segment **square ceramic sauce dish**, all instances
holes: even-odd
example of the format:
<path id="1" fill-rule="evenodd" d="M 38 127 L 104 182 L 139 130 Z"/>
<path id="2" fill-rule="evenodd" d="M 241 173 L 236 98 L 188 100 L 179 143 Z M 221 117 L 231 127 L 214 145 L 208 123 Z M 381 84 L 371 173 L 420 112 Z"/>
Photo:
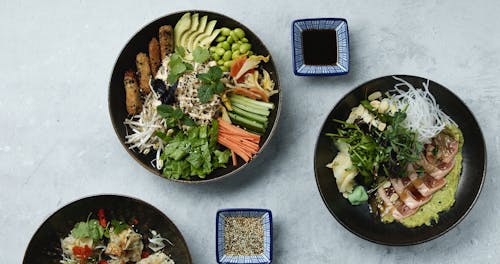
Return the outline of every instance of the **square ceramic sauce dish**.
<path id="1" fill-rule="evenodd" d="M 347 20 L 340 18 L 316 18 L 312 19 L 303 19 L 292 21 L 292 40 L 293 52 L 294 74 L 300 76 L 330 76 L 347 74 L 349 71 L 349 38 Z"/>
<path id="2" fill-rule="evenodd" d="M 269 264 L 272 260 L 272 215 L 270 210 L 264 209 L 222 209 L 217 212 L 216 219 L 216 254 L 217 262 L 223 264 Z"/>

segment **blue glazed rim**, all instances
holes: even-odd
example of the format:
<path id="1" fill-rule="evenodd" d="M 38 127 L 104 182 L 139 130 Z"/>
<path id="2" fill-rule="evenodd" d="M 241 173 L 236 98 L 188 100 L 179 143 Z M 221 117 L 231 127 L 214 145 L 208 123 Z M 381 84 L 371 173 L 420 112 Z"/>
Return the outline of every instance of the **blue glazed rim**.
<path id="1" fill-rule="evenodd" d="M 293 60 L 294 74 L 298 76 L 331 76 L 344 75 L 349 73 L 349 62 L 350 58 L 349 49 L 349 37 L 348 24 L 346 19 L 342 18 L 308 18 L 306 19 L 297 19 L 292 22 L 292 38 Z M 334 66 L 306 65 L 310 69 L 316 69 L 312 72 L 304 72 L 299 69 L 305 66 L 304 62 L 303 64 L 298 65 L 298 61 L 300 57 L 303 62 L 302 53 L 297 54 L 298 49 L 295 43 L 300 43 L 300 46 L 302 46 L 302 39 L 297 37 L 296 33 L 297 27 L 302 29 L 298 24 L 302 22 L 309 22 L 309 21 L 313 22 L 328 21 L 338 21 L 345 24 L 345 48 L 344 52 L 338 51 L 338 57 L 345 56 L 346 64 L 342 67 L 339 66 L 338 63 Z M 340 32 L 336 31 L 337 43 L 339 37 L 339 33 Z M 340 45 L 336 47 L 340 50 Z M 334 28 L 338 28 L 338 24 L 337 26 Z"/>
<path id="2" fill-rule="evenodd" d="M 272 214 L 271 210 L 267 209 L 259 208 L 228 208 L 226 209 L 221 209 L 217 211 L 216 216 L 216 234 L 215 238 L 216 242 L 216 257 L 217 263 L 221 263 L 221 257 L 223 257 L 219 255 L 219 247 L 218 238 L 220 234 L 218 228 L 221 223 L 219 220 L 219 214 L 226 212 L 261 212 L 264 214 L 268 213 L 269 219 L 269 234 L 270 242 L 269 240 L 270 245 L 269 250 L 269 261 L 263 262 L 243 262 L 250 264 L 268 264 L 272 263 L 273 253 L 273 231 L 272 218 Z"/>

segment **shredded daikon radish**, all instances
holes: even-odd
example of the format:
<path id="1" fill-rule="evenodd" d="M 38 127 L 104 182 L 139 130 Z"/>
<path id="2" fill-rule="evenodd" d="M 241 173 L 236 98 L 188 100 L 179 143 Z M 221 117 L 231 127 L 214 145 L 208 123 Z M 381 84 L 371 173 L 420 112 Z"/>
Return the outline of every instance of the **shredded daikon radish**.
<path id="1" fill-rule="evenodd" d="M 152 237 L 150 238 L 148 238 L 149 243 L 148 247 L 155 252 L 162 250 L 166 245 L 165 245 L 164 241 L 165 241 L 172 246 L 174 245 L 167 239 L 162 237 L 159 233 L 154 230 L 151 230 Z"/>
<path id="2" fill-rule="evenodd" d="M 427 82 L 423 82 L 423 89 L 417 89 L 412 85 L 403 79 L 393 76 L 393 78 L 401 82 L 394 86 L 394 89 L 390 91 L 392 102 L 396 106 L 399 111 L 406 111 L 407 116 L 403 124 L 406 128 L 415 131 L 418 135 L 418 140 L 423 143 L 428 143 L 434 137 L 444 129 L 446 125 L 456 125 L 456 123 L 447 115 L 441 110 L 434 97 L 429 91 L 429 79 Z M 408 90 L 399 89 L 402 86 L 407 86 Z"/>

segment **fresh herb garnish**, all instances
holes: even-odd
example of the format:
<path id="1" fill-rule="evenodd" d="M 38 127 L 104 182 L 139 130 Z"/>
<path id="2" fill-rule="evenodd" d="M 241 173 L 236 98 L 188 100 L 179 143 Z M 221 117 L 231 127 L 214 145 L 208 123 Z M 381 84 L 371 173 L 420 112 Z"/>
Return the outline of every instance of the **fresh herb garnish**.
<path id="1" fill-rule="evenodd" d="M 184 61 L 183 58 L 185 54 L 185 49 L 180 46 L 175 48 L 175 52 L 171 55 L 170 60 L 168 65 L 169 69 L 169 73 L 167 79 L 167 81 L 169 85 L 173 85 L 183 73 L 193 70 L 193 66 L 191 64 Z"/>
<path id="2" fill-rule="evenodd" d="M 209 49 L 205 49 L 199 46 L 195 48 L 193 52 L 193 58 L 195 62 L 199 63 L 203 63 L 207 61 L 210 57 L 210 54 L 208 50 Z"/>
<path id="3" fill-rule="evenodd" d="M 124 230 L 130 227 L 129 226 L 129 225 L 121 221 L 113 219 L 110 223 L 113 228 L 113 232 L 116 234 L 118 234 L 122 232 Z"/>
<path id="4" fill-rule="evenodd" d="M 349 153 L 354 166 L 357 168 L 361 176 L 362 185 L 369 186 L 378 176 L 395 177 L 401 177 L 406 176 L 406 168 L 408 164 L 417 161 L 422 150 L 423 146 L 417 139 L 416 133 L 403 127 L 402 124 L 406 117 L 406 113 L 399 111 L 392 116 L 388 115 L 384 115 L 388 125 L 384 131 L 379 131 L 376 129 L 365 129 L 366 127 L 355 124 L 350 124 L 340 120 L 334 120 L 341 125 L 336 134 L 329 133 L 325 134 L 333 139 L 341 141 L 349 144 Z"/>
<path id="5" fill-rule="evenodd" d="M 157 106 L 157 110 L 158 114 L 166 120 L 166 126 L 169 128 L 182 127 L 182 125 L 190 126 L 194 126 L 197 124 L 193 120 L 183 113 L 183 111 L 179 108 L 174 108 L 173 106 L 167 105 L 162 104 L 162 105 Z"/>
<path id="6" fill-rule="evenodd" d="M 99 223 L 100 222 L 96 219 L 90 219 L 90 214 L 86 222 L 81 222 L 77 223 L 71 231 L 71 235 L 76 238 L 91 238 L 95 241 L 96 241 L 102 238 L 104 234 L 105 230 Z"/>
<path id="7" fill-rule="evenodd" d="M 217 66 L 212 66 L 207 73 L 202 73 L 197 75 L 197 78 L 202 81 L 202 85 L 198 89 L 198 97 L 201 103 L 205 103 L 211 100 L 214 94 L 219 94 L 223 92 L 225 88 L 224 84 L 220 80 L 222 76 L 222 70 Z"/>

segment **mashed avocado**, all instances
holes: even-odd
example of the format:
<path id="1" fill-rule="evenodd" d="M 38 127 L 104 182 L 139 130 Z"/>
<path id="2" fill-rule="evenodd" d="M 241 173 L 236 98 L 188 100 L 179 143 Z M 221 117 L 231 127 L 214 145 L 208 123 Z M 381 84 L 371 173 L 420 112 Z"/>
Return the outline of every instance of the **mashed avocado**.
<path id="1" fill-rule="evenodd" d="M 460 177 L 462 168 L 462 156 L 463 136 L 460 130 L 455 126 L 446 126 L 447 132 L 459 141 L 459 150 L 455 158 L 455 165 L 454 167 L 445 178 L 447 182 L 445 186 L 434 194 L 429 202 L 419 208 L 415 214 L 401 220 L 400 223 L 409 228 L 417 227 L 426 224 L 424 225 L 430 226 L 433 221 L 437 222 L 439 218 L 439 213 L 447 210 L 452 207 L 455 201 L 455 195 Z M 389 213 L 382 218 L 382 222 L 392 222 L 395 220 Z"/>

